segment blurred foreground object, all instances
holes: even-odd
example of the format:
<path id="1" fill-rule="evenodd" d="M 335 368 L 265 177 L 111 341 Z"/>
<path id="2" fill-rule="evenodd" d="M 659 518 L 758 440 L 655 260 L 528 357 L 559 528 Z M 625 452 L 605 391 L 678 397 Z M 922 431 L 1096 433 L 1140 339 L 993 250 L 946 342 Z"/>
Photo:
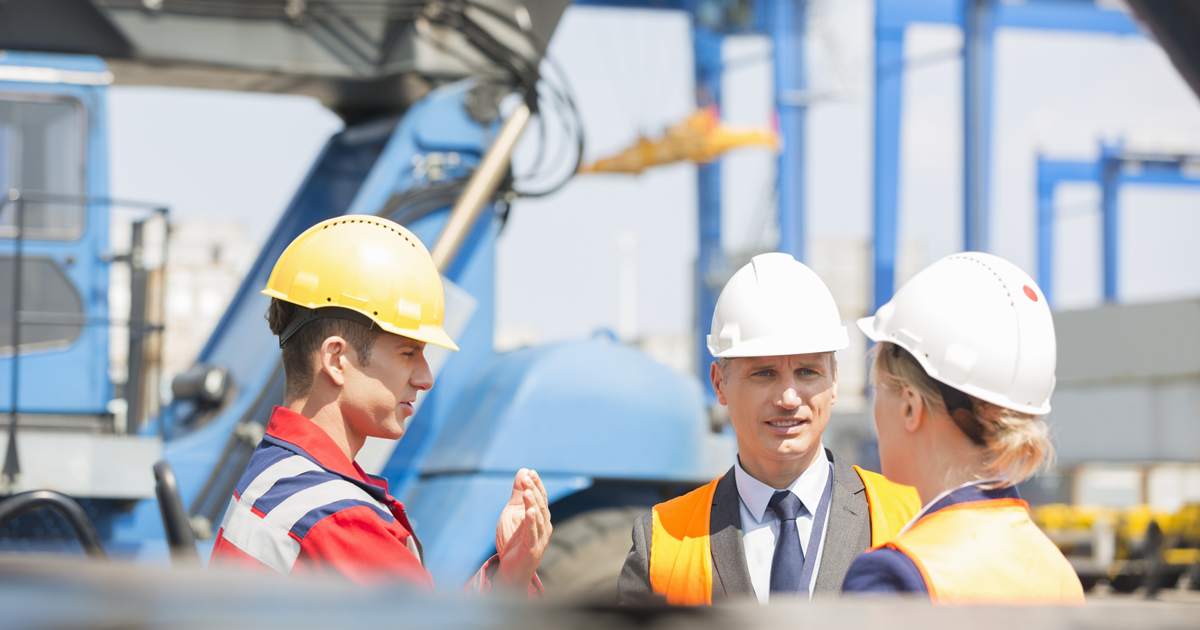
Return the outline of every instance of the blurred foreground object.
<path id="1" fill-rule="evenodd" d="M 1200 4 L 1175 0 L 1125 0 L 1124 4 L 1134 13 L 1149 30 L 1194 92 L 1200 95 L 1200 38 L 1195 37 L 1200 30 Z"/>
<path id="2" fill-rule="evenodd" d="M 722 123 L 715 108 L 709 107 L 696 112 L 683 121 L 667 129 L 661 138 L 654 140 L 640 137 L 635 144 L 615 156 L 598 160 L 581 168 L 579 173 L 619 173 L 638 174 L 650 167 L 685 161 L 701 164 L 711 162 L 727 151 L 744 146 L 759 145 L 777 152 L 781 143 L 776 133 L 770 130 L 731 127 Z"/>
<path id="3" fill-rule="evenodd" d="M 406 627 L 429 629 L 512 628 L 617 628 L 774 629 L 794 625 L 800 615 L 813 627 L 909 629 L 963 628 L 986 620 L 991 626 L 1032 630 L 1071 627 L 1106 629 L 1195 627 L 1197 606 L 1189 602 L 1150 602 L 1132 598 L 1096 600 L 1087 608 L 935 608 L 915 601 L 845 600 L 718 606 L 704 609 L 657 606 L 611 606 L 578 601 L 555 604 L 476 598 L 428 597 L 387 589 L 366 589 L 345 583 L 251 578 L 242 575 L 112 564 L 93 565 L 77 562 L 7 558 L 0 558 L 0 598 L 6 629 L 195 628 L 294 630 L 358 627 L 395 627 L 401 614 Z"/>

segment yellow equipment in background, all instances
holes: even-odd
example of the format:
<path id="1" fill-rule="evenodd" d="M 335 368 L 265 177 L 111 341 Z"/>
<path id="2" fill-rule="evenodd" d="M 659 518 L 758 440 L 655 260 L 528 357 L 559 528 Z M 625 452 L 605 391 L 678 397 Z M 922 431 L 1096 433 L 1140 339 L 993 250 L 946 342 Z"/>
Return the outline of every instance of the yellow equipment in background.
<path id="1" fill-rule="evenodd" d="M 656 140 L 641 138 L 632 146 L 615 156 L 598 160 L 581 168 L 579 173 L 616 173 L 639 174 L 648 167 L 684 161 L 703 163 L 712 161 L 730 149 L 751 145 L 765 146 L 773 151 L 779 149 L 780 141 L 774 130 L 734 128 L 722 124 L 715 108 L 706 108 L 695 113 L 685 120 L 667 129 L 662 137 Z"/>
<path id="2" fill-rule="evenodd" d="M 1051 504 L 1032 508 L 1033 519 L 1070 560 L 1086 590 L 1102 579 L 1107 579 L 1114 590 L 1127 593 L 1144 586 L 1152 594 L 1162 588 L 1173 588 L 1184 573 L 1189 575 L 1191 588 L 1200 590 L 1200 504 L 1187 504 L 1174 514 L 1156 511 L 1145 505 L 1134 506 L 1121 510 L 1110 508 Z"/>

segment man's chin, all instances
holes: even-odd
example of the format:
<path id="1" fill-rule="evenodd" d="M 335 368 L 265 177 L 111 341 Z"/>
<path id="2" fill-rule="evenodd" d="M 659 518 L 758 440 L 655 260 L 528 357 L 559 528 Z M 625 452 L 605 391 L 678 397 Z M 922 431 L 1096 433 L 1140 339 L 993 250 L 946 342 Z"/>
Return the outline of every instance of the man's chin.
<path id="1" fill-rule="evenodd" d="M 810 436 L 803 435 L 784 440 L 777 444 L 775 451 L 778 456 L 786 459 L 803 457 L 810 453 L 811 450 L 817 447 L 820 441 L 819 439 L 810 439 Z"/>
<path id="2" fill-rule="evenodd" d="M 402 438 L 406 431 L 403 420 L 399 420 L 395 423 L 390 423 L 387 425 L 380 427 L 378 431 L 369 436 L 387 440 L 398 440 Z"/>

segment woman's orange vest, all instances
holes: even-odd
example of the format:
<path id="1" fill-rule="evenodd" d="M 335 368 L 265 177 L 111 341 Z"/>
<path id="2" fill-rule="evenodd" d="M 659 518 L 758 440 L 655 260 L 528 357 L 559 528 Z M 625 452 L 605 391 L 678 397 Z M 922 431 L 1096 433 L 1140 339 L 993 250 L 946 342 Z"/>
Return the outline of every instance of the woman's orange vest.
<path id="1" fill-rule="evenodd" d="M 709 536 L 712 500 L 718 483 L 718 479 L 694 491 L 654 507 L 652 511 L 653 524 L 650 557 L 649 576 L 653 592 L 664 596 L 670 605 L 699 605 L 712 603 L 712 563 Z M 855 467 L 866 488 L 871 524 L 872 546 L 882 545 L 893 538 L 922 507 L 915 488 L 891 482 L 881 475 Z"/>
<path id="2" fill-rule="evenodd" d="M 884 545 L 902 552 L 914 562 L 922 574 L 933 603 L 947 605 L 993 604 L 1018 605 L 1083 605 L 1084 595 L 1080 582 L 1073 568 L 1058 549 L 1030 519 L 1027 502 L 1020 500 L 1007 498 L 956 504 L 924 516 L 906 532 Z"/>

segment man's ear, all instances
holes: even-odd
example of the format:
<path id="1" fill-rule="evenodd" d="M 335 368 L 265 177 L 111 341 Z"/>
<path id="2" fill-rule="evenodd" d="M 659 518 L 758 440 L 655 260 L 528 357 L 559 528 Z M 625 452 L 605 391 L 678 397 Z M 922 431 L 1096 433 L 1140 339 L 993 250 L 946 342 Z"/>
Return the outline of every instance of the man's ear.
<path id="1" fill-rule="evenodd" d="M 723 392 L 723 375 L 720 369 L 717 361 L 713 361 L 710 367 L 710 379 L 712 383 L 713 389 L 719 403 L 724 406 L 727 406 L 727 401 Z"/>
<path id="2" fill-rule="evenodd" d="M 318 356 L 320 363 L 320 372 L 328 377 L 335 385 L 340 387 L 345 384 L 345 375 L 344 366 L 347 359 L 346 354 L 349 348 L 348 343 L 339 336 L 330 336 L 325 339 L 318 351 Z"/>
<path id="3" fill-rule="evenodd" d="M 902 392 L 903 406 L 901 412 L 905 430 L 911 433 L 917 431 L 923 423 L 927 422 L 927 409 L 923 396 L 911 386 L 906 386 Z"/>

